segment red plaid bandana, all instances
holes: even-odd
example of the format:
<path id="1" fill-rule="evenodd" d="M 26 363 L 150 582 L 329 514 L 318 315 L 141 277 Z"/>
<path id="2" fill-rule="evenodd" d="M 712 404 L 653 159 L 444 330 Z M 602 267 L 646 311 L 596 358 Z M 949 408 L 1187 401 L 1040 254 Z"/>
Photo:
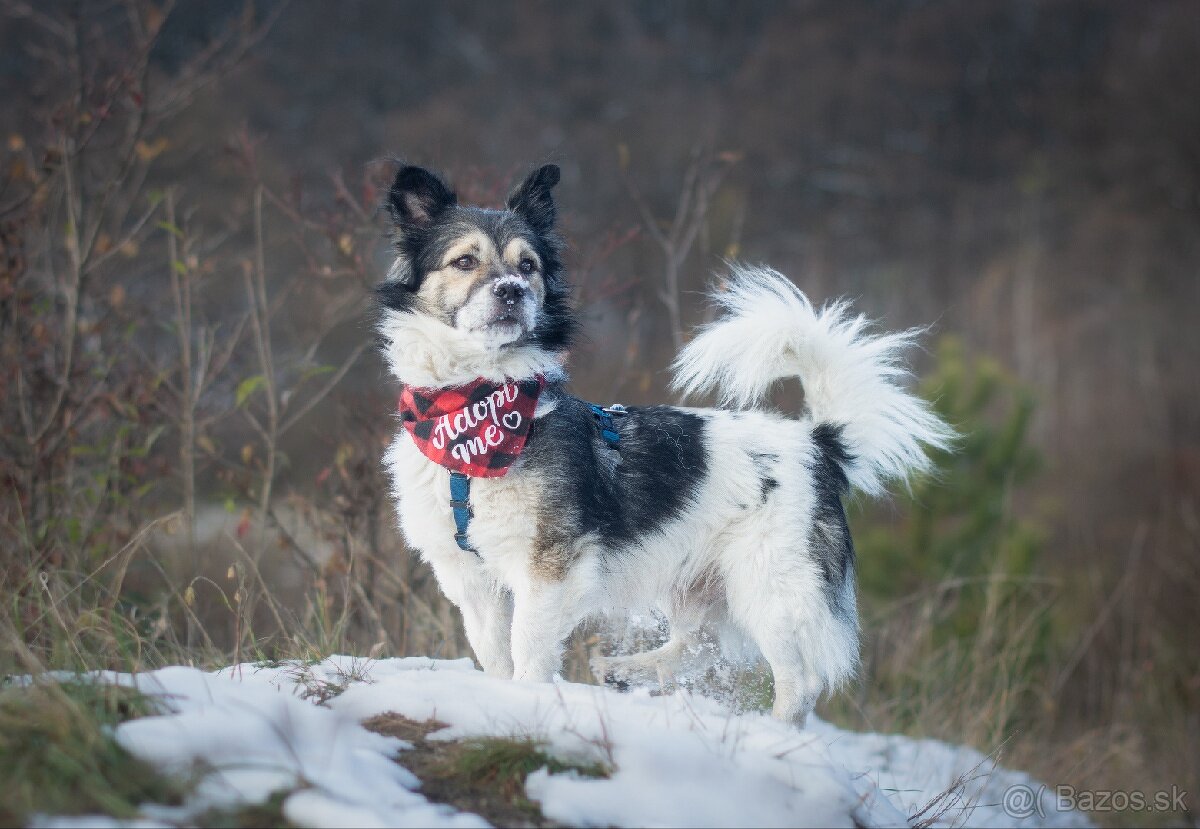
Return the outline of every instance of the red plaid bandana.
<path id="1" fill-rule="evenodd" d="M 422 453 L 447 469 L 475 477 L 499 477 L 504 475 L 523 449 L 533 421 L 533 412 L 546 381 L 539 375 L 532 379 L 495 384 L 481 378 L 465 386 L 445 388 L 423 388 L 403 386 L 399 403 L 399 412 L 403 424 Z"/>

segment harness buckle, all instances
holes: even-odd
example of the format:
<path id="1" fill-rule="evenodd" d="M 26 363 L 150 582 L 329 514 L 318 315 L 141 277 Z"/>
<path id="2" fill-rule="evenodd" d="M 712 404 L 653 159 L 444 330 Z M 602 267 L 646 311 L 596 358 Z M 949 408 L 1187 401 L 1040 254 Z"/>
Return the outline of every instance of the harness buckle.
<path id="1" fill-rule="evenodd" d="M 596 404 L 588 404 L 600 428 L 601 437 L 609 448 L 615 451 L 620 451 L 620 435 L 615 426 L 613 415 L 624 415 L 628 413 L 622 404 L 614 404 L 608 407 L 603 407 Z"/>

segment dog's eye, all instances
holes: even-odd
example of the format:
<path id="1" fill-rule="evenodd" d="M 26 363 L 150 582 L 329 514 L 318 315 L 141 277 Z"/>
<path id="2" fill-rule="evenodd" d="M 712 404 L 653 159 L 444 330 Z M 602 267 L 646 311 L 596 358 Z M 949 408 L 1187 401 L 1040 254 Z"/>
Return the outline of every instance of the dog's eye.
<path id="1" fill-rule="evenodd" d="M 522 258 L 519 264 L 519 268 L 522 273 L 527 274 L 533 273 L 536 268 L 535 262 L 529 258 Z"/>
<path id="2" fill-rule="evenodd" d="M 466 271 L 474 269 L 478 264 L 478 260 L 475 256 L 467 254 L 459 257 L 451 263 L 458 269 Z"/>

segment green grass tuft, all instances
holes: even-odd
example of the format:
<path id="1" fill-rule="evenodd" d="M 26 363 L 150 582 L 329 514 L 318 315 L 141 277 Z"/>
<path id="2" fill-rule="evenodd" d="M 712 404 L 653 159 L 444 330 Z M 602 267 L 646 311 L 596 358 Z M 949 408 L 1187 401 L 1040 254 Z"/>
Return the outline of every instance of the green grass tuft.
<path id="1" fill-rule="evenodd" d="M 525 779 L 531 773 L 545 767 L 552 775 L 574 771 L 584 777 L 603 778 L 610 774 L 601 764 L 580 764 L 563 761 L 545 752 L 542 743 L 526 737 L 488 737 L 463 741 L 449 763 L 453 772 L 465 782 L 474 785 L 488 785 L 503 789 L 513 786 L 522 791 Z"/>
<path id="2" fill-rule="evenodd" d="M 528 775 L 542 768 L 553 774 L 574 772 L 584 777 L 602 778 L 609 777 L 610 771 L 602 764 L 582 764 L 565 761 L 545 752 L 543 743 L 527 737 L 483 737 L 447 744 L 443 754 L 426 768 L 422 790 L 443 791 L 452 788 L 471 793 L 483 803 L 503 804 L 508 808 L 499 812 L 500 822 L 514 813 L 534 825 L 545 824 L 539 805 L 526 797 L 525 784 Z M 473 810 L 479 808 L 478 802 L 468 805 Z"/>
<path id="3" fill-rule="evenodd" d="M 525 797 L 525 783 L 528 775 L 542 768 L 553 774 L 572 773 L 591 778 L 608 778 L 612 770 L 603 763 L 571 762 L 549 754 L 542 742 L 523 736 L 474 738 L 461 741 L 427 740 L 427 734 L 444 728 L 446 724 L 435 721 L 415 722 L 392 712 L 365 720 L 362 725 L 370 730 L 409 741 L 414 747 L 399 753 L 396 761 L 415 773 L 421 781 L 420 793 L 432 802 L 448 804 L 457 809 L 479 815 L 494 825 L 545 827 L 558 825 L 543 817 L 539 805 Z"/>

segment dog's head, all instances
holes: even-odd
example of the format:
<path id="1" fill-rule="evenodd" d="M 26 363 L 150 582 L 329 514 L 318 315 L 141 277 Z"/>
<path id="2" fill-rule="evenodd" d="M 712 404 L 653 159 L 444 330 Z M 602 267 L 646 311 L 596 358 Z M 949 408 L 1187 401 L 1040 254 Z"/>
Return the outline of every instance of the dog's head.
<path id="1" fill-rule="evenodd" d="M 458 205 L 457 197 L 440 178 L 420 167 L 404 166 L 397 173 L 385 203 L 394 225 L 396 260 L 377 292 L 385 313 L 380 326 L 392 371 L 405 383 L 448 384 L 481 376 L 499 379 L 538 372 L 540 365 L 560 365 L 574 329 L 560 257 L 561 243 L 554 230 L 556 208 L 550 191 L 559 180 L 559 167 L 547 164 L 532 173 L 509 196 L 505 210 Z"/>

